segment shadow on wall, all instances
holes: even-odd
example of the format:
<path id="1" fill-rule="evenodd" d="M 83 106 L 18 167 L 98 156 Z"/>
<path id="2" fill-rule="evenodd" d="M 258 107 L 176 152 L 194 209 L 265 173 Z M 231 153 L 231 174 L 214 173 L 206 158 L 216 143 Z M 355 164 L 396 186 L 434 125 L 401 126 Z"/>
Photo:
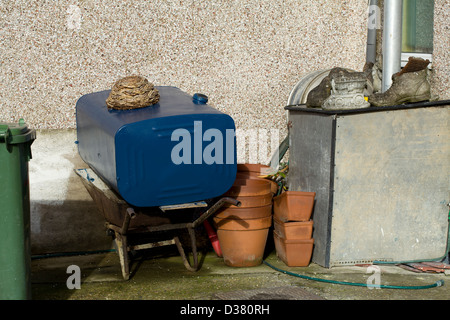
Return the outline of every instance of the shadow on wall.
<path id="1" fill-rule="evenodd" d="M 60 204 L 53 202 L 31 202 L 31 211 L 32 215 L 31 228 L 31 249 L 32 255 L 67 252 L 82 252 L 103 250 L 107 250 L 113 248 L 112 238 L 106 234 L 105 221 L 92 201 L 74 201 L 68 200 Z"/>
<path id="2" fill-rule="evenodd" d="M 32 158 L 29 164 L 30 194 L 30 211 L 31 249 L 32 255 L 61 252 L 108 250 L 113 246 L 111 237 L 107 236 L 104 224 L 104 220 L 74 169 L 87 167 L 79 156 L 76 144 L 76 130 L 42 130 L 37 132 L 37 137 L 32 147 Z"/>

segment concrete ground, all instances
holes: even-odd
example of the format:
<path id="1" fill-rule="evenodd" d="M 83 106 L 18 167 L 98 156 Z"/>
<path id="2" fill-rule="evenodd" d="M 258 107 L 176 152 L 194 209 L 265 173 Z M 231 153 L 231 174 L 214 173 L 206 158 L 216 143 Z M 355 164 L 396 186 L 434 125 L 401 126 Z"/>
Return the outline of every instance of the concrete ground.
<path id="1" fill-rule="evenodd" d="M 450 300 L 450 278 L 444 274 L 428 273 L 417 273 L 405 270 L 397 266 L 380 266 L 380 273 L 368 272 L 367 266 L 346 266 L 330 268 L 324 268 L 312 263 L 307 267 L 288 267 L 277 258 L 275 250 L 269 247 L 265 260 L 274 267 L 294 273 L 314 278 L 307 279 L 283 273 L 263 264 L 255 267 L 241 268 L 229 267 L 211 250 L 201 254 L 201 269 L 196 272 L 188 271 L 184 266 L 182 260 L 174 246 L 139 251 L 133 259 L 131 277 L 127 282 L 122 278 L 119 258 L 116 252 L 32 259 L 32 299 L 38 300 L 197 300 L 349 300 Z M 380 284 L 401 287 L 397 289 L 370 289 L 363 284 L 379 274 Z M 75 285 L 74 274 L 68 266 L 79 266 L 81 273 L 80 289 L 69 289 L 67 283 Z M 320 281 L 316 279 L 357 283 L 363 283 L 361 287 Z M 416 287 L 435 284 L 439 280 L 446 280 L 443 286 L 421 289 Z M 413 286 L 417 289 L 408 289 L 407 286 Z"/>
<path id="2" fill-rule="evenodd" d="M 268 247 L 266 261 L 277 268 L 319 279 L 360 283 L 364 286 L 352 286 L 305 279 L 279 272 L 264 264 L 250 268 L 233 268 L 228 266 L 210 250 L 202 258 L 202 268 L 197 272 L 189 272 L 184 266 L 181 258 L 174 247 L 149 249 L 137 256 L 132 265 L 133 275 L 127 282 L 123 280 L 117 252 L 36 259 L 32 260 L 32 296 L 34 300 L 167 300 L 188 301 L 261 300 L 293 299 L 306 300 L 319 299 L 338 300 L 450 300 L 450 281 L 443 286 L 426 289 L 369 289 L 363 285 L 375 273 L 367 273 L 367 267 L 337 267 L 329 269 L 313 264 L 304 268 L 289 268 L 277 258 L 273 245 Z M 103 218 L 73 169 L 81 167 L 82 163 L 75 149 L 76 134 L 73 130 L 55 133 L 40 132 L 30 166 L 31 201 L 32 213 L 31 228 L 32 252 L 58 252 L 63 249 L 77 251 L 111 247 L 111 239 L 105 235 Z M 393 266 L 380 266 L 380 285 L 413 286 L 430 285 L 450 277 L 442 274 L 416 273 Z M 66 282 L 73 274 L 67 270 L 71 266 L 79 266 L 81 273 L 81 289 L 68 289 Z M 53 159 L 49 166 L 48 159 Z"/>

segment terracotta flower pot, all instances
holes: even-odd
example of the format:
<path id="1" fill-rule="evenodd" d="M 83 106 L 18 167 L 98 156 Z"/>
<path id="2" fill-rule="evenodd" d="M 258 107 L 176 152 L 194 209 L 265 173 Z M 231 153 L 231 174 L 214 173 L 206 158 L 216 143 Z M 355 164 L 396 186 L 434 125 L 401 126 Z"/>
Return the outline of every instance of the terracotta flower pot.
<path id="1" fill-rule="evenodd" d="M 261 264 L 267 240 L 269 229 L 272 223 L 272 197 L 271 184 L 269 180 L 252 177 L 246 173 L 246 176 L 238 175 L 233 185 L 225 194 L 225 196 L 233 197 L 241 202 L 241 207 L 227 206 L 218 211 L 213 219 L 217 229 L 217 233 L 225 264 L 235 267 L 249 267 Z"/>
<path id="2" fill-rule="evenodd" d="M 272 199 L 273 197 L 271 193 L 268 193 L 264 195 L 252 196 L 242 196 L 232 197 L 237 200 L 242 204 L 238 207 L 240 208 L 248 208 L 259 207 L 263 206 L 272 205 Z M 230 204 L 226 204 L 222 207 L 225 208 L 236 208 L 234 205 Z"/>
<path id="3" fill-rule="evenodd" d="M 314 206 L 315 192 L 287 191 L 281 194 L 281 195 L 274 197 L 274 216 L 281 221 L 306 221 L 310 220 Z"/>
<path id="4" fill-rule="evenodd" d="M 271 191 L 274 196 L 277 193 L 279 185 L 274 181 L 269 179 L 261 178 L 260 179 L 256 173 L 246 172 L 238 172 L 236 176 L 236 179 L 242 180 L 243 179 L 259 179 L 267 181 L 271 184 Z"/>
<path id="5" fill-rule="evenodd" d="M 214 222 L 217 228 L 217 233 L 225 264 L 235 267 L 249 267 L 256 266 L 262 263 L 263 256 L 267 240 L 269 229 L 272 223 L 272 217 L 270 214 L 264 218 L 250 219 L 226 218 L 214 217 Z"/>
<path id="6" fill-rule="evenodd" d="M 261 164 L 237 164 L 237 179 L 263 179 L 271 183 L 271 190 L 274 195 L 277 193 L 279 186 L 275 181 L 269 179 L 259 178 L 259 176 L 263 176 L 271 173 L 273 169 L 269 166 Z"/>
<path id="7" fill-rule="evenodd" d="M 232 267 L 251 267 L 260 265 L 262 263 L 265 247 L 267 240 L 269 228 L 263 228 L 265 229 L 238 231 L 240 230 L 230 230 L 218 229 L 217 231 L 220 244 L 221 244 L 222 252 L 225 264 Z"/>
<path id="8" fill-rule="evenodd" d="M 313 226 L 313 222 L 312 220 L 301 222 L 283 222 L 275 217 L 273 218 L 274 226 L 274 230 L 283 238 L 290 240 L 307 240 L 312 238 Z"/>
<path id="9" fill-rule="evenodd" d="M 262 218 L 271 215 L 272 211 L 272 204 L 258 207 L 233 207 L 223 208 L 218 211 L 215 216 L 221 218 L 228 218 L 249 219 Z"/>
<path id="10" fill-rule="evenodd" d="M 235 197 L 242 196 L 254 196 L 265 195 L 271 192 L 270 182 L 264 179 L 236 179 L 233 185 L 225 194 L 225 196 Z"/>
<path id="11" fill-rule="evenodd" d="M 282 237 L 274 231 L 274 238 L 275 248 L 278 256 L 287 266 L 292 267 L 304 267 L 308 266 L 311 260 L 312 253 L 314 241 L 314 239 L 302 240 L 288 240 Z"/>
<path id="12" fill-rule="evenodd" d="M 269 228 L 272 224 L 272 216 L 270 215 L 265 217 L 253 219 L 226 218 L 214 217 L 214 222 L 217 228 L 223 230 L 234 230 L 238 231 L 255 230 Z"/>

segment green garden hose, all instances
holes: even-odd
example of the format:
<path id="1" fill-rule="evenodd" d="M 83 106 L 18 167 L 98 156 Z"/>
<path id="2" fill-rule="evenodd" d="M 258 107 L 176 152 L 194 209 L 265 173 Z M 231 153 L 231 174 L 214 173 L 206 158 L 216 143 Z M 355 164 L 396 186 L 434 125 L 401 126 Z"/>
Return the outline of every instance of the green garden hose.
<path id="1" fill-rule="evenodd" d="M 275 270 L 283 273 L 289 275 L 305 279 L 310 280 L 328 283 L 346 285 L 354 286 L 369 287 L 389 289 L 427 289 L 444 285 L 444 281 L 440 280 L 430 285 L 418 286 L 400 286 L 382 285 L 378 285 L 363 283 L 357 283 L 341 281 L 331 280 L 312 277 L 295 273 L 280 269 L 272 265 L 266 261 L 263 261 L 264 264 Z M 448 255 L 450 248 L 450 210 L 449 212 L 449 220 L 448 237 L 446 254 L 444 255 L 443 259 L 424 260 L 410 261 L 386 261 L 374 261 L 373 264 L 405 264 L 409 263 L 430 261 L 443 260 Z"/>
<path id="2" fill-rule="evenodd" d="M 328 283 L 355 286 L 368 287 L 388 289 L 427 289 L 435 287 L 444 286 L 444 281 L 440 280 L 431 285 L 417 286 L 402 286 L 382 285 L 378 285 L 363 283 L 357 283 L 341 281 L 331 280 L 311 277 L 295 273 L 280 269 L 272 265 L 266 261 L 263 261 L 264 264 L 275 270 L 283 273 L 289 275 L 305 279 L 310 280 Z"/>

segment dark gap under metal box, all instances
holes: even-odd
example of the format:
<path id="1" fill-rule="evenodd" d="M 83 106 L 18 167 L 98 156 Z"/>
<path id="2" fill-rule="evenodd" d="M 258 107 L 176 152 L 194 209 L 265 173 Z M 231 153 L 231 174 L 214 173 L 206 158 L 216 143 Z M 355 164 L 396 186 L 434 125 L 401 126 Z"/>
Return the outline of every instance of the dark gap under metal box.
<path id="1" fill-rule="evenodd" d="M 314 225 L 313 237 L 315 241 L 312 261 L 324 267 L 370 263 L 374 261 L 402 261 L 438 259 L 445 255 L 448 237 L 450 144 L 449 107 L 450 101 L 420 104 L 342 111 L 329 111 L 307 108 L 302 105 L 285 107 L 289 111 L 290 133 L 290 148 L 288 186 L 291 191 L 317 192 L 313 215 Z"/>
<path id="2" fill-rule="evenodd" d="M 237 166 L 236 157 L 235 124 L 231 117 L 213 108 L 175 87 L 156 87 L 160 94 L 160 100 L 157 104 L 143 108 L 130 110 L 118 110 L 108 109 L 105 101 L 109 94 L 109 90 L 84 95 L 77 101 L 76 110 L 78 150 L 81 157 L 106 183 L 129 203 L 138 207 L 148 207 L 178 204 L 210 199 L 223 195 L 232 185 L 236 177 Z"/>

